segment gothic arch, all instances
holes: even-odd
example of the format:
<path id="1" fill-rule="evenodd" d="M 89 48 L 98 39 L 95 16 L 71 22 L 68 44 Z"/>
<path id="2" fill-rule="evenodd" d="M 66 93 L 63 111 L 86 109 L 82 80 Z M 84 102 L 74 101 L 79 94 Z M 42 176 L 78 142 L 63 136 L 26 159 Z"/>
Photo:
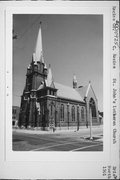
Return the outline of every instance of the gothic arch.
<path id="1" fill-rule="evenodd" d="M 97 117 L 96 106 L 95 102 L 93 98 L 90 98 L 89 105 L 89 106 L 91 110 L 91 112 L 92 118 L 96 118 Z"/>

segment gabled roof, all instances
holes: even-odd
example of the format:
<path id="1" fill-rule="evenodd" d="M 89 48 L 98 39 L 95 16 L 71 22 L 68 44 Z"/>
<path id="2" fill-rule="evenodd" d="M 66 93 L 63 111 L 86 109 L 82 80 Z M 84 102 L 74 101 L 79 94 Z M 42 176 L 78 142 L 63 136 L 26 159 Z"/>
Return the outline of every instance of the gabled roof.
<path id="1" fill-rule="evenodd" d="M 97 101 L 97 99 L 91 84 L 89 81 L 89 84 L 83 87 L 79 87 L 76 89 L 82 97 L 84 99 L 86 96 L 87 98 L 90 91 L 91 89 L 93 93 L 95 98 L 96 98 Z"/>
<path id="2" fill-rule="evenodd" d="M 63 98 L 67 99 L 74 100 L 82 102 L 84 102 L 83 98 L 82 97 L 79 92 L 75 89 L 65 85 L 63 85 L 59 83 L 54 82 L 55 87 L 53 88 L 57 89 L 57 97 Z M 45 84 L 41 84 L 37 90 L 44 89 L 46 86 L 47 88 L 46 84 L 47 80 L 45 80 Z"/>
<path id="3" fill-rule="evenodd" d="M 85 96 L 88 89 L 88 86 L 90 85 L 87 85 L 83 87 L 78 87 L 76 90 L 78 91 L 82 98 L 83 100 Z"/>
<path id="4" fill-rule="evenodd" d="M 77 89 L 72 88 L 68 86 L 63 85 L 55 82 L 54 85 L 55 83 L 55 88 L 58 89 L 57 92 L 57 96 L 60 97 L 69 99 L 74 100 L 81 101 L 79 102 L 84 102 L 83 98 L 81 96 L 76 90 Z"/>

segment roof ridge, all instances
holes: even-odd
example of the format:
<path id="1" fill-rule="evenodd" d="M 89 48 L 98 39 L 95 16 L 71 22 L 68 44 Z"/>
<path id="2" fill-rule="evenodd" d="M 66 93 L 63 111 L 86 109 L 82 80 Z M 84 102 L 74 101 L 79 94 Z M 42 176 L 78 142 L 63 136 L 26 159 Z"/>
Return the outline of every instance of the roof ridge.
<path id="1" fill-rule="evenodd" d="M 64 85 L 60 83 L 54 82 L 55 84 L 56 89 L 58 89 L 58 93 L 57 96 L 60 97 L 71 99 L 84 102 L 84 101 L 80 94 L 77 90 L 72 87 L 65 85 Z"/>
<path id="2" fill-rule="evenodd" d="M 61 85 L 63 86 L 74 89 L 75 88 L 69 87 L 71 86 L 66 85 L 56 82 L 53 83 Z"/>

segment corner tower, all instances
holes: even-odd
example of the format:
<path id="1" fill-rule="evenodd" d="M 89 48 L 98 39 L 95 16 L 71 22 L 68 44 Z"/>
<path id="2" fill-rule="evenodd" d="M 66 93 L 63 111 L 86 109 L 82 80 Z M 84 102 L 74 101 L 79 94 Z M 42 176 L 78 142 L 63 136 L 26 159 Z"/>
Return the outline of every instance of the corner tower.
<path id="1" fill-rule="evenodd" d="M 26 82 L 25 86 L 21 100 L 21 103 L 19 123 L 20 126 L 29 127 L 36 127 L 37 125 L 37 109 L 36 105 L 37 99 L 37 90 L 41 83 L 45 81 L 46 78 L 47 80 L 47 68 L 45 63 L 44 62 L 43 52 L 42 47 L 42 38 L 41 21 L 38 33 L 35 48 L 32 57 L 32 61 L 28 67 L 27 69 L 26 78 Z M 22 117 L 21 115 L 22 113 Z"/>

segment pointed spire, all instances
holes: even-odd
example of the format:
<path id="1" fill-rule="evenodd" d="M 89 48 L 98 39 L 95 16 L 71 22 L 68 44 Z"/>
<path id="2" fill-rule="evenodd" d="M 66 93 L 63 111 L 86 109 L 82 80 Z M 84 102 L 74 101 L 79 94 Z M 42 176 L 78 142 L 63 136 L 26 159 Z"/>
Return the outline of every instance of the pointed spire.
<path id="1" fill-rule="evenodd" d="M 35 53 L 36 61 L 40 61 L 40 62 L 44 63 L 43 55 L 42 48 L 42 36 L 41 27 L 41 23 L 40 21 L 40 25 L 37 38 L 35 49 Z"/>
<path id="2" fill-rule="evenodd" d="M 75 73 L 73 76 L 73 88 L 77 88 L 77 79 Z"/>
<path id="3" fill-rule="evenodd" d="M 51 87 L 52 84 L 54 84 L 52 73 L 50 63 L 49 65 L 47 79 L 47 86 Z"/>

